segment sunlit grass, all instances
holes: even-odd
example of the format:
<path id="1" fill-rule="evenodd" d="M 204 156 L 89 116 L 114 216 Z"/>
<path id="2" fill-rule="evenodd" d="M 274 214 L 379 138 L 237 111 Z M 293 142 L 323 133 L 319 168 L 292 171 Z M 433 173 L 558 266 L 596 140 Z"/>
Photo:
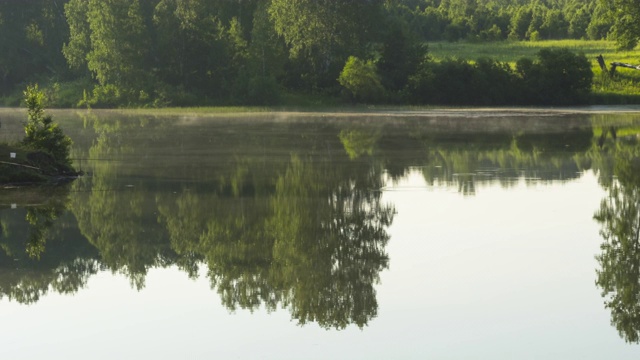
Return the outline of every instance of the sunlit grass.
<path id="1" fill-rule="evenodd" d="M 534 58 L 537 52 L 542 49 L 554 49 L 565 48 L 578 53 L 583 53 L 595 63 L 595 56 L 602 54 L 607 62 L 616 61 L 634 63 L 640 63 L 640 50 L 624 51 L 618 51 L 614 42 L 610 41 L 564 40 L 550 40 L 548 41 L 525 41 L 519 42 L 511 41 L 480 43 L 457 42 L 453 43 L 443 42 L 429 43 L 429 54 L 436 60 L 441 60 L 447 58 L 456 58 L 466 60 L 474 60 L 485 57 L 512 64 L 522 57 Z"/>

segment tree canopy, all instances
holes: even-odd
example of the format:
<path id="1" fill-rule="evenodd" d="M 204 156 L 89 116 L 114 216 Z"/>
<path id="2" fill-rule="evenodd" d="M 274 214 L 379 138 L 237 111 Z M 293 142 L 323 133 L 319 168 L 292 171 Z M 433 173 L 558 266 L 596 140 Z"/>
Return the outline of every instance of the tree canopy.
<path id="1" fill-rule="evenodd" d="M 637 44 L 639 11 L 636 2 L 625 0 L 535 0 L 407 0 L 397 1 L 375 0 L 360 1 L 210 0 L 62 0 L 50 1 L 38 0 L 29 2 L 7 1 L 0 3 L 0 54 L 0 96 L 9 97 L 19 88 L 29 83 L 46 84 L 48 98 L 64 106 L 88 106 L 101 107 L 224 104 L 270 104 L 279 101 L 281 92 L 339 96 L 342 91 L 338 78 L 351 56 L 375 65 L 376 74 L 386 92 L 375 101 L 412 102 L 408 86 L 411 77 L 420 77 L 423 72 L 419 67 L 427 52 L 425 41 L 473 41 L 566 39 L 601 39 L 614 35 L 625 48 Z M 359 100 L 373 101 L 369 95 Z"/>

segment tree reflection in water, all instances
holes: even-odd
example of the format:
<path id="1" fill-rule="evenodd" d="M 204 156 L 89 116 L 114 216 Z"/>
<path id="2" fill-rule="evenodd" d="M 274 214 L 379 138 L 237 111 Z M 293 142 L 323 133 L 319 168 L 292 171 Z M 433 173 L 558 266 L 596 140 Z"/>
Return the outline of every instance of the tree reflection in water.
<path id="1" fill-rule="evenodd" d="M 51 290 L 66 294 L 74 293 L 84 287 L 89 277 L 98 272 L 97 252 L 77 233 L 73 217 L 66 213 L 69 200 L 69 185 L 31 189 L 13 189 L 0 193 L 0 209 L 15 205 L 15 209 L 0 211 L 0 298 L 5 297 L 25 304 L 34 303 Z"/>
<path id="2" fill-rule="evenodd" d="M 204 266 L 212 286 L 228 309 L 286 308 L 299 324 L 314 322 L 325 328 L 344 328 L 350 324 L 365 327 L 378 312 L 375 288 L 381 271 L 390 265 L 386 249 L 395 209 L 381 200 L 381 189 L 387 180 L 398 181 L 411 171 L 419 170 L 427 184 L 457 188 L 462 195 L 474 195 L 486 183 L 497 182 L 506 188 L 528 177 L 538 182 L 575 179 L 585 169 L 593 169 L 609 193 L 594 218 L 602 224 L 603 242 L 597 281 L 612 315 L 612 321 L 626 340 L 638 342 L 640 331 L 640 248 L 638 236 L 640 229 L 640 165 L 637 139 L 618 129 L 603 131 L 573 127 L 554 133 L 499 131 L 491 133 L 451 133 L 413 123 L 399 125 L 318 123 L 286 124 L 253 123 L 241 129 L 216 122 L 204 127 L 176 126 L 172 120 L 145 118 L 116 120 L 94 116 L 85 119 L 83 131 L 94 133 L 91 141 L 82 140 L 74 155 L 95 160 L 85 165 L 91 175 L 80 179 L 46 200 L 34 202 L 42 206 L 10 211 L 0 208 L 0 295 L 24 303 L 32 303 L 51 290 L 69 294 L 79 290 L 91 275 L 103 269 L 127 275 L 135 288 L 143 288 L 147 272 L 152 268 L 175 266 L 195 278 Z"/>
<path id="3" fill-rule="evenodd" d="M 596 285 L 601 288 L 606 307 L 611 311 L 611 322 L 627 342 L 640 343 L 640 145 L 636 136 L 618 139 L 613 135 L 607 146 L 613 158 L 613 171 L 615 178 L 600 179 L 609 195 L 602 202 L 594 217 L 602 226 L 600 233 L 604 241 L 601 245 L 602 252 L 596 258 L 600 266 L 597 275 Z M 598 140 L 598 148 L 604 149 L 605 138 L 601 136 Z"/>
<path id="4" fill-rule="evenodd" d="M 374 286 L 379 280 L 378 273 L 388 265 L 388 257 L 384 250 L 389 237 L 386 231 L 393 218 L 393 208 L 382 204 L 380 199 L 381 171 L 371 171 L 370 166 L 347 163 L 343 165 L 294 156 L 275 178 L 275 188 L 251 183 L 252 174 L 239 172 L 228 183 L 244 183 L 242 191 L 233 190 L 213 192 L 185 190 L 179 196 L 158 197 L 159 220 L 169 231 L 172 249 L 178 254 L 178 259 L 204 260 L 212 285 L 220 295 L 224 305 L 230 309 L 240 308 L 254 310 L 261 306 L 271 311 L 281 307 L 289 309 L 293 318 L 302 324 L 312 321 L 324 327 L 343 328 L 350 324 L 363 327 L 378 313 Z M 182 261 L 182 267 L 193 269 L 195 262 Z"/>
<path id="5" fill-rule="evenodd" d="M 367 132 L 357 137 L 358 143 L 368 145 L 366 150 L 359 150 L 362 145 L 353 145 L 354 156 L 343 149 L 338 131 L 320 132 L 309 126 L 290 131 L 286 140 L 256 138 L 223 129 L 210 134 L 218 140 L 205 147 L 215 155 L 215 162 L 201 163 L 196 176 L 184 171 L 183 177 L 168 186 L 162 181 L 176 174 L 167 168 L 184 166 L 178 161 L 148 170 L 159 174 L 150 181 L 133 175 L 118 161 L 97 162 L 92 170 L 93 176 L 77 181 L 71 207 L 78 220 L 78 227 L 90 243 L 99 250 L 102 265 L 113 271 L 127 274 L 135 287 L 142 288 L 148 269 L 176 265 L 193 277 L 197 276 L 200 266 L 205 266 L 212 285 L 228 309 L 286 308 L 299 323 L 315 322 L 326 328 L 343 328 L 351 324 L 363 327 L 378 313 L 374 286 L 379 280 L 379 272 L 389 266 L 385 248 L 389 238 L 386 230 L 392 221 L 394 209 L 381 203 L 380 189 L 383 185 L 383 167 L 371 158 L 378 132 Z M 91 157 L 127 161 L 131 158 L 144 158 L 157 140 L 158 132 L 148 137 L 143 132 L 131 139 L 126 127 L 138 127 L 136 122 L 118 122 L 116 126 L 103 126 L 101 119 L 92 119 L 98 136 L 89 151 Z M 258 155 L 270 141 L 282 141 L 268 144 L 276 153 L 293 153 L 272 161 Z M 163 133 L 164 122 L 144 121 L 145 127 L 157 126 L 162 134 L 179 137 L 172 128 Z"/>

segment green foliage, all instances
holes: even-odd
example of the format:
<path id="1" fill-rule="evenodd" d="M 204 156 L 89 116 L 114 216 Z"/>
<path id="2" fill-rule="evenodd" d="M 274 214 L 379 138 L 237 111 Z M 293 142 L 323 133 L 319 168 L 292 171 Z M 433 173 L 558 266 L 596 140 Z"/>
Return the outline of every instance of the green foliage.
<path id="1" fill-rule="evenodd" d="M 270 18 L 277 33 L 285 39 L 290 51 L 290 57 L 298 63 L 296 67 L 288 69 L 292 72 L 296 72 L 302 85 L 311 90 L 333 87 L 343 64 L 349 55 L 362 56 L 366 55 L 369 45 L 377 39 L 377 30 L 376 26 L 379 19 L 382 0 L 361 1 L 341 0 L 323 1 L 307 0 L 294 1 L 284 0 L 272 0 L 269 7 Z"/>
<path id="2" fill-rule="evenodd" d="M 350 56 L 347 61 L 338 79 L 339 83 L 350 92 L 353 99 L 360 101 L 374 101 L 380 98 L 384 90 L 379 77 L 375 64 L 371 61 L 364 61 L 354 56 Z"/>
<path id="3" fill-rule="evenodd" d="M 640 83 L 640 72 L 629 69 L 619 68 L 613 78 L 602 72 L 595 60 L 596 56 L 603 55 L 606 62 L 617 61 L 635 64 L 640 57 L 640 50 L 626 51 L 618 51 L 614 41 L 566 40 L 553 41 L 533 42 L 504 42 L 492 43 L 490 47 L 484 44 L 472 43 L 450 43 L 442 42 L 429 45 L 429 54 L 433 61 L 442 61 L 448 57 L 452 57 L 469 61 L 484 57 L 489 57 L 501 62 L 508 62 L 514 69 L 518 59 L 522 57 L 534 59 L 540 50 L 549 49 L 554 50 L 567 49 L 576 53 L 584 53 L 594 74 L 589 104 L 637 104 L 640 94 L 638 87 Z"/>
<path id="4" fill-rule="evenodd" d="M 408 33 L 397 24 L 392 24 L 391 28 L 385 36 L 380 53 L 380 58 L 377 63 L 377 69 L 381 76 L 382 83 L 387 90 L 396 92 L 402 90 L 406 85 L 410 76 L 415 73 L 419 65 L 424 59 L 427 53 L 427 47 L 417 40 L 414 35 Z"/>
<path id="5" fill-rule="evenodd" d="M 77 106 L 110 107 L 233 104 L 275 104 L 282 94 L 293 92 L 337 97 L 341 88 L 336 80 L 349 56 L 375 60 L 385 93 L 384 101 L 400 103 L 410 77 L 416 74 L 425 54 L 424 42 L 438 40 L 492 43 L 484 52 L 464 60 L 488 57 L 504 63 L 494 52 L 503 46 L 492 42 L 503 40 L 598 39 L 614 36 L 624 47 L 632 47 L 638 39 L 638 4 L 630 0 L 493 1 L 475 0 L 348 1 L 308 0 L 291 1 L 159 0 L 36 0 L 27 2 L 0 2 L 0 96 L 4 104 L 15 105 L 25 84 L 37 82 L 57 96 L 48 106 Z M 612 90 L 598 98 L 603 98 L 621 92 Z M 633 86 L 624 86 L 624 92 L 634 93 Z M 68 83 L 85 82 L 82 86 L 64 86 Z"/>
<path id="6" fill-rule="evenodd" d="M 87 17 L 89 2 L 84 0 L 70 0 L 65 6 L 65 12 L 70 32 L 68 42 L 63 45 L 62 51 L 68 63 L 71 68 L 79 70 L 86 66 L 87 62 L 87 56 L 91 49 L 91 41 L 90 36 L 91 32 L 88 18 Z"/>
<path id="7" fill-rule="evenodd" d="M 460 60 L 448 59 L 441 62 L 426 61 L 422 63 L 418 71 L 411 78 L 405 91 L 405 95 L 409 101 L 417 103 L 461 105 L 500 105 L 517 103 L 522 100 L 516 95 L 522 90 L 517 86 L 515 74 L 509 65 L 488 59 L 479 59 L 475 64 Z"/>
<path id="8" fill-rule="evenodd" d="M 17 89 L 22 89 L 26 83 L 35 81 L 39 78 L 46 77 L 55 77 L 64 75 L 66 66 L 61 50 L 63 43 L 68 36 L 66 20 L 55 1 L 43 0 L 26 1 L 0 1 L 0 96 L 7 96 Z"/>
<path id="9" fill-rule="evenodd" d="M 22 143 L 29 148 L 46 152 L 52 155 L 56 163 L 60 164 L 64 168 L 61 170 L 69 170 L 71 165 L 70 154 L 70 150 L 72 143 L 71 139 L 63 133 L 62 129 L 55 123 L 50 115 L 45 115 L 43 104 L 45 94 L 38 89 L 37 85 L 33 86 L 28 86 L 25 92 L 25 102 L 27 107 L 28 119 L 24 126 L 25 130 L 25 136 Z"/>
<path id="10" fill-rule="evenodd" d="M 593 75 L 591 65 L 584 54 L 577 55 L 566 49 L 543 49 L 537 55 L 538 59 L 534 62 L 524 59 L 519 60 L 515 69 L 522 78 L 527 103 L 537 104 L 564 105 L 586 103 L 592 87 Z"/>
<path id="11" fill-rule="evenodd" d="M 611 29 L 611 35 L 617 42 L 621 49 L 632 49 L 637 45 L 640 40 L 640 2 L 632 0 L 602 0 L 607 12 L 608 19 L 614 23 Z"/>
<path id="12" fill-rule="evenodd" d="M 539 52 L 536 61 L 524 57 L 517 62 L 515 70 L 508 64 L 485 58 L 480 59 L 473 63 L 462 60 L 448 59 L 438 62 L 428 60 L 422 63 L 418 71 L 411 78 L 405 92 L 408 99 L 416 103 L 463 105 L 503 105 L 508 104 L 563 105 L 584 103 L 588 101 L 592 85 L 593 75 L 590 64 L 584 55 L 576 55 L 565 49 L 544 49 Z"/>

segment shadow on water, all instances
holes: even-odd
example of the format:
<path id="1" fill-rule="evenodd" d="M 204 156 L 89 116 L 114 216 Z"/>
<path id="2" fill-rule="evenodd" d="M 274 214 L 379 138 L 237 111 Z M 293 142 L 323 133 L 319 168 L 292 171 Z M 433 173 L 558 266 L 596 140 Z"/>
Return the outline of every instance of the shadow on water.
<path id="1" fill-rule="evenodd" d="M 471 132 L 461 119 L 429 120 L 350 120 L 325 118 L 320 121 L 242 120 L 178 121 L 174 118 L 83 115 L 82 122 L 75 118 L 65 123 L 76 144 L 72 156 L 83 160 L 82 169 L 90 174 L 64 187 L 32 193 L 0 190 L 0 295 L 22 303 L 32 303 L 48 292 L 73 293 L 84 287 L 89 277 L 103 269 L 127 275 L 135 289 L 143 289 L 150 268 L 176 267 L 194 279 L 204 272 L 227 309 L 286 309 L 299 324 L 316 323 L 321 327 L 342 329 L 350 325 L 365 326 L 378 314 L 376 287 L 390 260 L 386 250 L 396 209 L 383 201 L 381 189 L 418 171 L 427 183 L 457 189 L 461 195 L 472 196 L 490 183 L 508 188 L 522 182 L 536 184 L 577 179 L 585 170 L 593 170 L 609 194 L 594 217 L 602 226 L 603 242 L 596 285 L 601 288 L 615 325 L 626 340 L 637 342 L 640 326 L 640 254 L 638 240 L 640 197 L 636 119 L 621 120 L 613 132 L 608 117 L 582 115 L 571 119 L 545 117 L 539 124 L 529 119 L 489 119 L 483 132 L 476 118 Z"/>

